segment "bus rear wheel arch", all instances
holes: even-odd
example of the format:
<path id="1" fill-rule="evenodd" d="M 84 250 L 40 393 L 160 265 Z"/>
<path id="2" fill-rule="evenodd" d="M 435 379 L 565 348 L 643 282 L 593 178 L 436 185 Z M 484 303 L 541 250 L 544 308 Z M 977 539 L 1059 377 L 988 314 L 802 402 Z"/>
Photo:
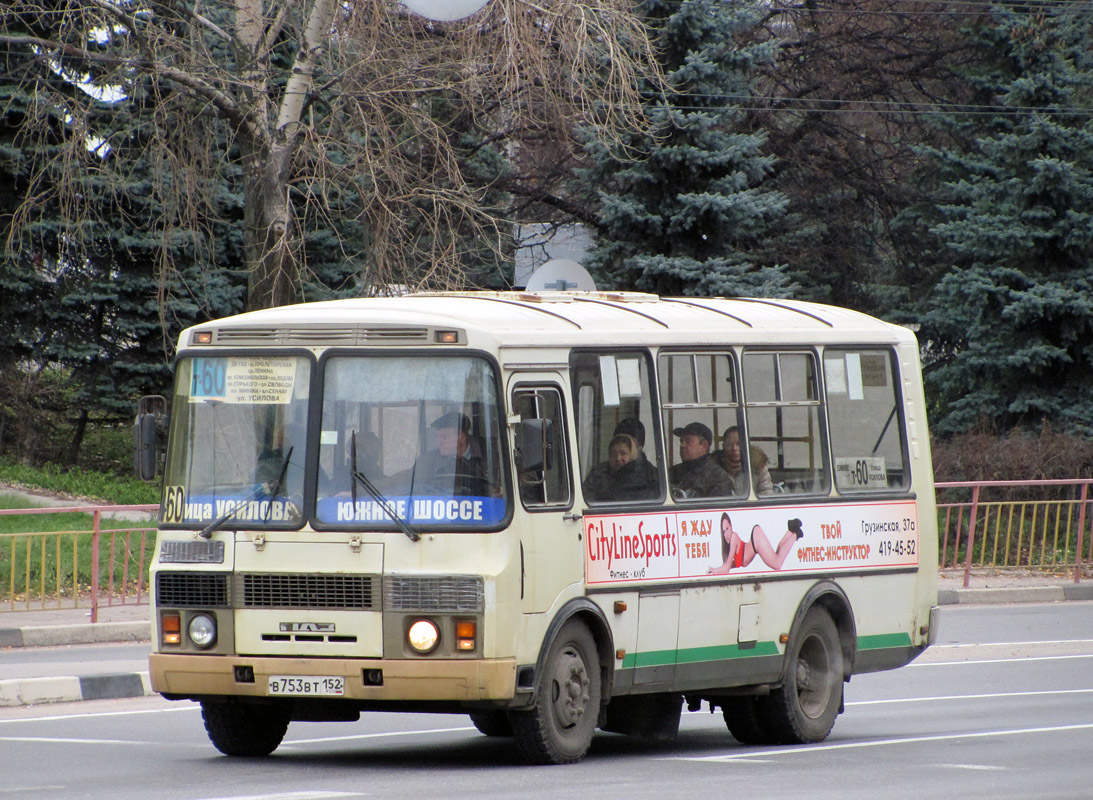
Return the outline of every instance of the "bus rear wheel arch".
<path id="1" fill-rule="evenodd" d="M 827 737 L 843 707 L 843 685 L 846 674 L 843 646 L 836 624 L 828 610 L 819 603 L 809 608 L 792 634 L 786 650 L 781 683 L 767 695 L 757 697 L 755 709 L 771 741 L 786 744 L 803 744 L 820 742 Z"/>

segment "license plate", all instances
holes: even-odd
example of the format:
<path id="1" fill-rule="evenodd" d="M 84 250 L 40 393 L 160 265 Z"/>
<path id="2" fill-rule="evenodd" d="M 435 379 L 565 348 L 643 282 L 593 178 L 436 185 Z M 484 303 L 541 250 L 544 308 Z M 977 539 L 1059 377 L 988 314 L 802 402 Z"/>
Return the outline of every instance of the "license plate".
<path id="1" fill-rule="evenodd" d="M 268 680 L 268 694 L 273 695 L 310 696 L 344 696 L 345 680 L 343 676 L 270 676 Z"/>

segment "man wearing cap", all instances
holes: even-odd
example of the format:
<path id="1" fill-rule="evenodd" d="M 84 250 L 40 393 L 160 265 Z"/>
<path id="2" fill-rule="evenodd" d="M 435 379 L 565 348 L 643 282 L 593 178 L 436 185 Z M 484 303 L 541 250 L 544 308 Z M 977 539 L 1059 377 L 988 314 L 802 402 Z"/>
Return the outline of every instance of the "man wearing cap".
<path id="1" fill-rule="evenodd" d="M 669 480 L 675 495 L 690 498 L 696 498 L 730 496 L 734 493 L 732 481 L 728 473 L 714 462 L 709 455 L 713 438 L 712 431 L 705 425 L 699 422 L 691 422 L 685 426 L 674 429 L 673 433 L 680 438 L 680 463 L 669 468 Z"/>
<path id="2" fill-rule="evenodd" d="M 442 415 L 431 424 L 437 448 L 425 454 L 414 468 L 414 484 L 431 492 L 456 496 L 488 496 L 492 494 L 484 457 L 479 448 L 474 446 L 470 436 L 470 421 L 466 415 L 455 411 Z"/>

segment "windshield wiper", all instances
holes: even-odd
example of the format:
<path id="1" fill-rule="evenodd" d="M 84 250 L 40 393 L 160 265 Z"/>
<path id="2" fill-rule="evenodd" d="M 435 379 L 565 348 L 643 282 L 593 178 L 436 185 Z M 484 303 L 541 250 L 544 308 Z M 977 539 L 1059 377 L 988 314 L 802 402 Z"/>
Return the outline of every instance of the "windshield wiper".
<path id="1" fill-rule="evenodd" d="M 290 446 L 281 465 L 277 478 L 270 491 L 269 498 L 269 503 L 263 523 L 268 523 L 273 510 L 273 502 L 280 493 L 283 487 L 284 480 L 293 450 L 295 446 Z"/>
<path id="2" fill-rule="evenodd" d="M 359 483 L 378 504 L 399 529 L 404 534 L 412 541 L 416 542 L 420 540 L 420 535 L 409 526 L 396 512 L 387 499 L 365 474 L 357 470 L 356 430 L 351 433 L 351 457 L 352 493 L 354 508 L 356 508 L 356 484 Z"/>
<path id="3" fill-rule="evenodd" d="M 238 510 L 251 501 L 256 499 L 264 493 L 269 493 L 271 505 L 273 499 L 280 491 L 293 449 L 290 447 L 282 462 L 277 479 L 272 482 L 260 482 L 251 493 L 244 499 L 235 503 L 229 510 L 198 532 L 198 536 L 209 540 L 212 533 L 220 528 L 234 516 Z M 268 522 L 268 510 L 266 520 Z"/>

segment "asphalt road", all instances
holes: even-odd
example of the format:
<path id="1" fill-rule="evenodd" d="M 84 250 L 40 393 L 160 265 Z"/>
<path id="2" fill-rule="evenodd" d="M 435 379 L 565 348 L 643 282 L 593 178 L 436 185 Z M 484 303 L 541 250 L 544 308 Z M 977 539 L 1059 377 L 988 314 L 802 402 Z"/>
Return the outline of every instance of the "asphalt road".
<path id="1" fill-rule="evenodd" d="M 765 798 L 916 798 L 942 796 L 989 800 L 1088 797 L 1093 783 L 1093 603 L 1075 602 L 1060 604 L 948 607 L 942 610 L 941 642 L 912 665 L 896 671 L 854 677 L 846 692 L 846 709 L 826 743 L 799 748 L 742 747 L 728 735 L 719 714 L 685 713 L 677 741 L 656 743 L 599 733 L 586 760 L 574 766 L 532 768 L 521 765 L 509 741 L 480 736 L 463 716 L 366 714 L 359 723 L 292 723 L 285 742 L 270 759 L 230 759 L 219 755 L 206 740 L 196 705 L 145 698 L 0 709 L 0 798 L 82 798 L 196 800 L 320 800 L 324 798 L 557 798 L 560 793 L 597 799 L 758 796 Z"/>
<path id="2" fill-rule="evenodd" d="M 47 647 L 12 648 L 0 652 L 0 680 L 38 676 L 87 675 L 113 673 L 147 672 L 150 642 L 86 644 Z"/>

